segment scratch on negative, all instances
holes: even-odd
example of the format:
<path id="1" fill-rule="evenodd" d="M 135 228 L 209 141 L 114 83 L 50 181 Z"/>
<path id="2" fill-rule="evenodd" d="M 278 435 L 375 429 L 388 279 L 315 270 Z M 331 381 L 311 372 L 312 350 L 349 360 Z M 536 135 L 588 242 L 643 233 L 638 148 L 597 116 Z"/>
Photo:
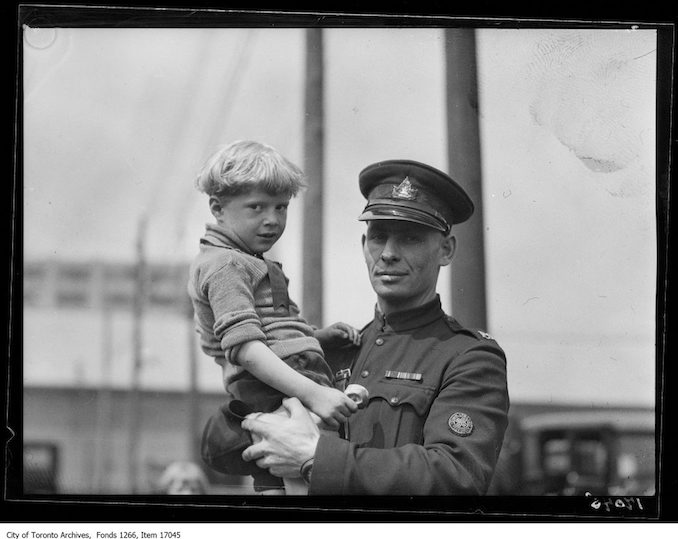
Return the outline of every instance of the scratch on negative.
<path id="1" fill-rule="evenodd" d="M 522 304 L 524 305 L 533 300 L 538 299 L 540 298 L 538 297 L 532 297 L 528 299 Z"/>
<path id="2" fill-rule="evenodd" d="M 656 48 L 651 50 L 650 51 L 639 56 L 633 58 L 633 60 L 637 60 L 646 56 L 650 54 L 651 54 L 656 51 Z"/>

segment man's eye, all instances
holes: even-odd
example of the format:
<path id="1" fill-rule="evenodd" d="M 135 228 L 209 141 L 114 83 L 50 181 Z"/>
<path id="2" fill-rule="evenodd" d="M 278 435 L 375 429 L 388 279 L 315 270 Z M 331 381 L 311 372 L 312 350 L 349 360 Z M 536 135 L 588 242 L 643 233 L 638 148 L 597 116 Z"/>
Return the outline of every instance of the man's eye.
<path id="1" fill-rule="evenodd" d="M 286 212 L 288 208 L 288 206 L 286 205 L 280 205 L 279 207 L 278 205 L 276 209 L 281 212 Z"/>

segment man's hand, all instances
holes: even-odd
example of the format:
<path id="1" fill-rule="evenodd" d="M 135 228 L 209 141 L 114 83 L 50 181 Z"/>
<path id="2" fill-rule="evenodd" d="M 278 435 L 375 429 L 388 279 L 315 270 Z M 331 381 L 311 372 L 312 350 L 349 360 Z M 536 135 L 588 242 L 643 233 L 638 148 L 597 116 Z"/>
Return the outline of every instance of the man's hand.
<path id="1" fill-rule="evenodd" d="M 300 468 L 303 463 L 314 456 L 320 436 L 319 430 L 308 412 L 297 398 L 291 398 L 283 400 L 283 406 L 289 414 L 289 418 L 278 414 L 250 414 L 241 424 L 244 429 L 250 432 L 255 442 L 242 453 L 242 458 L 246 461 L 256 461 L 257 466 L 268 469 L 274 476 L 291 478 L 299 476 Z"/>
<path id="2" fill-rule="evenodd" d="M 336 348 L 349 345 L 359 346 L 361 341 L 360 332 L 355 328 L 343 322 L 337 322 L 325 328 L 315 330 L 314 335 L 324 348 Z"/>

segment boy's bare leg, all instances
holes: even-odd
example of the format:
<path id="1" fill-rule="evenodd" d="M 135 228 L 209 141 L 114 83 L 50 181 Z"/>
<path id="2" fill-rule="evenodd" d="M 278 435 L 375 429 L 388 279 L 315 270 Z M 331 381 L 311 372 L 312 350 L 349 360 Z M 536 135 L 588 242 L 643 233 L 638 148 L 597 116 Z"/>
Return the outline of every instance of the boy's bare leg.
<path id="1" fill-rule="evenodd" d="M 285 489 L 272 489 L 259 492 L 262 495 L 290 495 L 303 496 L 308 495 L 308 485 L 300 478 L 283 478 Z M 337 431 L 332 431 L 325 426 L 321 418 L 312 412 L 308 411 L 318 426 L 327 432 L 335 432 Z M 282 406 L 271 413 L 288 417 L 289 415 L 286 409 Z M 253 441 L 257 443 L 256 435 L 253 435 Z"/>
<path id="2" fill-rule="evenodd" d="M 300 478 L 282 478 L 285 486 L 284 495 L 300 496 L 304 496 L 308 495 L 308 485 Z"/>
<path id="3" fill-rule="evenodd" d="M 282 496 L 287 495 L 287 485 L 285 485 L 285 488 L 274 488 L 266 490 L 263 490 L 258 493 L 259 495 L 270 496 Z"/>

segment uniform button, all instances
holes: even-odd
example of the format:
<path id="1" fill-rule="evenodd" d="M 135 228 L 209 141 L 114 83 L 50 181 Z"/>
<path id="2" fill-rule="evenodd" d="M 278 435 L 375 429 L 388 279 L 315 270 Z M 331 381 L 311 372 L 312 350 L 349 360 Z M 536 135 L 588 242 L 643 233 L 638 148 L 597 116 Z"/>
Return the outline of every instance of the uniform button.
<path id="1" fill-rule="evenodd" d="M 380 346 L 383 345 L 384 341 L 385 340 L 381 338 L 377 338 L 375 342 L 376 344 L 376 345 Z"/>
<path id="2" fill-rule="evenodd" d="M 361 372 L 361 376 L 364 378 L 365 378 L 369 375 L 369 371 L 367 370 L 365 370 Z"/>
<path id="3" fill-rule="evenodd" d="M 391 398 L 390 401 L 393 404 L 397 404 L 399 402 L 399 398 L 396 396 L 395 396 Z"/>

